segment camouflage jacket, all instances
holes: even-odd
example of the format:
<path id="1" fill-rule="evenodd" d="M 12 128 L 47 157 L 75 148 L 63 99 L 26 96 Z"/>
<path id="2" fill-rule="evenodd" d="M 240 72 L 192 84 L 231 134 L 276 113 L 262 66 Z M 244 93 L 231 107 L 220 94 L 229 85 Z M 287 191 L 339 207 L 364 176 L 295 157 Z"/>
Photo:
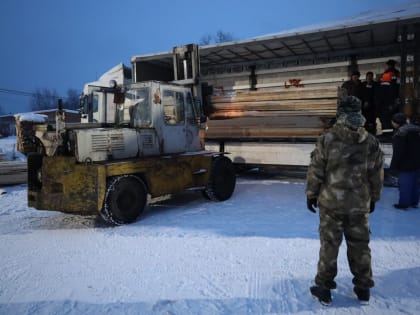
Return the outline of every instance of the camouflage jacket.
<path id="1" fill-rule="evenodd" d="M 307 186 L 306 193 L 308 198 L 317 198 L 321 210 L 333 211 L 344 214 L 361 213 L 368 213 L 371 200 L 375 202 L 379 200 L 383 183 L 383 154 L 379 146 L 378 140 L 363 128 L 354 130 L 338 122 L 326 133 L 319 138 L 316 147 L 312 153 L 307 175 Z"/>

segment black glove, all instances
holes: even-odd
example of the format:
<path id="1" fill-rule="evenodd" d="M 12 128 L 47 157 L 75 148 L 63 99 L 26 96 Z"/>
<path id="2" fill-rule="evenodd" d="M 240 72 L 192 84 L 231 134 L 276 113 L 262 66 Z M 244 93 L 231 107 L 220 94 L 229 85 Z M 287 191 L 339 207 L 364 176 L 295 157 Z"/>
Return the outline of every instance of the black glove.
<path id="1" fill-rule="evenodd" d="M 370 205 L 370 209 L 369 213 L 370 213 L 374 212 L 375 208 L 375 202 L 373 201 L 371 201 Z"/>
<path id="2" fill-rule="evenodd" d="M 307 206 L 308 210 L 314 213 L 316 213 L 316 210 L 314 209 L 318 207 L 317 202 L 317 198 L 307 198 Z"/>

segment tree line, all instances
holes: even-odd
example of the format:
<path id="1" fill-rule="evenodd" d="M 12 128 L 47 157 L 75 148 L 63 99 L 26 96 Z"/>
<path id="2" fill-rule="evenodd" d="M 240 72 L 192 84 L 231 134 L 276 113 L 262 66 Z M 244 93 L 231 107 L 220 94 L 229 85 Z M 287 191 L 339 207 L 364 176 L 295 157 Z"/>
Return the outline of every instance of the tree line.
<path id="1" fill-rule="evenodd" d="M 62 98 L 63 104 L 63 108 L 73 110 L 79 110 L 80 102 L 80 92 L 74 89 L 68 89 L 65 97 L 59 95 L 55 89 L 45 88 L 39 88 L 32 92 L 27 92 L 15 91 L 23 94 L 18 94 L 16 95 L 30 96 L 29 105 L 30 111 L 36 111 L 52 109 L 58 109 L 58 100 Z M 7 113 L 3 106 L 0 103 L 0 115 L 6 115 Z"/>
<path id="2" fill-rule="evenodd" d="M 60 97 L 55 89 L 44 88 L 42 89 L 36 89 L 34 93 L 32 94 L 30 102 L 30 107 L 31 111 L 35 111 L 51 109 L 56 109 L 58 106 L 58 100 L 62 98 L 63 104 L 63 108 L 73 110 L 79 110 L 80 102 L 79 103 L 80 92 L 74 89 L 68 89 L 66 97 Z"/>
<path id="3" fill-rule="evenodd" d="M 220 30 L 213 34 L 209 34 L 203 35 L 200 39 L 199 44 L 201 45 L 205 45 L 214 44 L 232 41 L 234 40 L 234 38 L 232 34 L 228 32 L 225 32 Z"/>

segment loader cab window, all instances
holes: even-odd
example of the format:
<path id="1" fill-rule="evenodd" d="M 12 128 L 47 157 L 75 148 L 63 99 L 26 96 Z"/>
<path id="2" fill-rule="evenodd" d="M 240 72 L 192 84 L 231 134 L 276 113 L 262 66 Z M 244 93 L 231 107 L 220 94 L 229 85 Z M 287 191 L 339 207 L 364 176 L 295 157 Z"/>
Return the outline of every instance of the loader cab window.
<path id="1" fill-rule="evenodd" d="M 152 123 L 151 111 L 150 96 L 150 89 L 146 87 L 144 88 L 129 90 L 125 93 L 125 98 L 124 109 L 128 109 L 129 113 L 130 121 L 130 126 L 137 128 L 146 127 L 150 127 Z M 124 113 L 124 117 L 126 116 Z"/>
<path id="2" fill-rule="evenodd" d="M 173 125 L 184 124 L 185 120 L 184 103 L 184 93 L 175 91 L 167 90 L 163 91 L 162 101 L 165 123 L 169 125 Z"/>
<path id="3" fill-rule="evenodd" d="M 95 93 L 93 94 L 92 95 L 92 111 L 93 113 L 97 113 L 98 112 L 99 104 L 99 99 L 97 94 Z"/>
<path id="4" fill-rule="evenodd" d="M 191 93 L 187 92 L 189 93 L 186 93 L 186 107 L 185 105 L 186 116 L 187 122 L 190 124 L 197 124 L 196 116 L 193 99 Z"/>
<path id="5" fill-rule="evenodd" d="M 98 95 L 96 94 L 93 93 L 83 96 L 81 106 L 82 121 L 85 122 L 93 122 L 94 120 L 94 113 L 96 114 L 95 117 L 96 119 L 98 115 Z"/>

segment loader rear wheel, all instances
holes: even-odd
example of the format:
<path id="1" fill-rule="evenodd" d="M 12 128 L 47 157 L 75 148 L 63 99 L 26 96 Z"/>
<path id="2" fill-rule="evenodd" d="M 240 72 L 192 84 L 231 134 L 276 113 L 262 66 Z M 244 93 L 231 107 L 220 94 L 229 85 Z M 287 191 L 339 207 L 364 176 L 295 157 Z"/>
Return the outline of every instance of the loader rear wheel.
<path id="1" fill-rule="evenodd" d="M 40 190 L 42 187 L 42 165 L 43 155 L 38 153 L 36 153 L 30 152 L 27 157 L 28 171 L 28 188 L 31 190 Z"/>
<path id="2" fill-rule="evenodd" d="M 110 180 L 106 193 L 104 206 L 100 214 L 105 221 L 113 224 L 120 225 L 134 222 L 140 215 L 143 211 L 147 201 L 147 190 L 145 184 L 139 177 L 132 175 L 125 175 L 116 177 Z"/>
<path id="3" fill-rule="evenodd" d="M 222 156 L 217 156 L 212 162 L 212 168 L 209 181 L 207 186 L 203 193 L 205 196 L 214 201 L 223 201 L 229 199 L 232 195 L 234 191 L 236 183 L 236 175 L 235 168 L 233 164 L 229 158 Z"/>

